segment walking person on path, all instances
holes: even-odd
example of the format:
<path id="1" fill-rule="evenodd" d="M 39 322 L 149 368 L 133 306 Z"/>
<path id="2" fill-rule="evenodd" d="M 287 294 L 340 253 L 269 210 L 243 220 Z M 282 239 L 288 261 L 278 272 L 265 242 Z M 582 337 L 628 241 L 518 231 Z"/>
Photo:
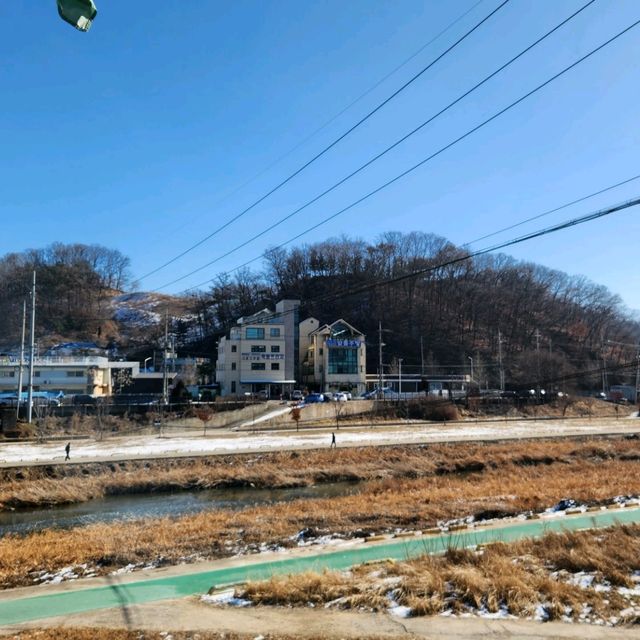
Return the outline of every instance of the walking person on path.
<path id="1" fill-rule="evenodd" d="M 70 452 L 71 444 L 72 443 L 68 442 L 65 447 L 65 452 L 66 454 L 65 461 L 70 459 Z"/>
<path id="2" fill-rule="evenodd" d="M 332 432 L 332 435 L 330 448 L 336 448 L 336 439 L 335 434 L 336 433 Z"/>

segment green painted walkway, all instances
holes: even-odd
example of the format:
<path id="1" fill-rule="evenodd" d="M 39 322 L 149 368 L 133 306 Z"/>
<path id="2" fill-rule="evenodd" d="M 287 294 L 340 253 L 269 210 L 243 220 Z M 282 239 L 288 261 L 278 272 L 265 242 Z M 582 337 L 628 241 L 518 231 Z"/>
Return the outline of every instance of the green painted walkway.
<path id="1" fill-rule="evenodd" d="M 104 586 L 11 600 L 0 600 L 0 626 L 106 608 L 126 606 L 205 593 L 214 585 L 227 585 L 249 580 L 264 579 L 276 574 L 328 569 L 341 570 L 363 562 L 391 558 L 401 560 L 427 553 L 439 553 L 452 546 L 459 548 L 482 543 L 500 541 L 508 542 L 527 537 L 539 537 L 547 533 L 556 531 L 606 527 L 616 524 L 640 522 L 640 508 L 629 508 L 613 511 L 591 512 L 587 514 L 521 522 L 498 527 L 464 530 L 448 534 L 408 538 L 387 543 L 364 545 L 358 548 L 252 564 L 250 556 L 246 565 L 203 572 Z"/>

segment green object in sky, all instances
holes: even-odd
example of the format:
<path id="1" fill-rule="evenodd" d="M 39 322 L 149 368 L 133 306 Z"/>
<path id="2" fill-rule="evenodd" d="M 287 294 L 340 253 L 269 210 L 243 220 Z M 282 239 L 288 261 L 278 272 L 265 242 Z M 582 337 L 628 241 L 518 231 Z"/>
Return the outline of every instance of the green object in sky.
<path id="1" fill-rule="evenodd" d="M 57 0 L 58 12 L 61 18 L 76 28 L 81 31 L 88 31 L 91 26 L 93 20 L 97 14 L 97 10 L 93 0 Z"/>

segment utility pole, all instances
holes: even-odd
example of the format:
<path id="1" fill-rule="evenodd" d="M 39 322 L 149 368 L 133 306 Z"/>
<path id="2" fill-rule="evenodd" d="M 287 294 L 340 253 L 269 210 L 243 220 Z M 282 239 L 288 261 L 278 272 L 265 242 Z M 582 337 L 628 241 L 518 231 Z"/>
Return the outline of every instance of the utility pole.
<path id="1" fill-rule="evenodd" d="M 20 408 L 22 397 L 23 370 L 25 341 L 26 333 L 26 298 L 23 302 L 22 327 L 20 356 L 19 363 L 19 370 L 17 392 L 17 397 L 16 416 L 18 420 L 20 416 Z"/>
<path id="2" fill-rule="evenodd" d="M 420 337 L 420 342 L 421 362 L 421 376 L 424 377 L 424 353 L 423 340 L 423 336 Z"/>
<path id="3" fill-rule="evenodd" d="M 637 348 L 636 359 L 637 359 L 636 372 L 635 397 L 635 404 L 638 405 L 639 398 L 640 378 L 640 343 Z"/>
<path id="4" fill-rule="evenodd" d="M 377 394 L 383 396 L 383 391 L 382 393 L 384 379 L 383 378 L 383 368 L 382 353 L 382 349 L 384 345 L 382 341 L 382 324 L 379 320 L 379 360 L 378 365 L 379 369 L 378 371 L 379 379 L 379 383 L 378 387 L 379 393 Z"/>
<path id="5" fill-rule="evenodd" d="M 31 312 L 30 335 L 30 351 L 29 374 L 28 397 L 27 420 L 29 424 L 32 422 L 33 406 L 33 387 L 34 365 L 35 339 L 35 320 L 36 298 L 36 272 L 34 269 L 33 274 L 32 288 L 31 295 Z"/>
<path id="6" fill-rule="evenodd" d="M 168 383 L 167 360 L 168 334 L 168 307 L 165 310 L 165 331 L 163 347 L 163 404 L 165 408 L 168 403 Z"/>
<path id="7" fill-rule="evenodd" d="M 398 360 L 399 366 L 399 383 L 398 387 L 399 399 L 401 399 L 402 376 L 402 366 L 403 358 L 399 358 Z"/>
<path id="8" fill-rule="evenodd" d="M 503 365 L 502 350 L 502 342 L 501 333 L 498 329 L 498 349 L 499 365 L 500 387 L 501 392 L 505 392 L 505 378 Z"/>
<path id="9" fill-rule="evenodd" d="M 540 397 L 540 340 L 541 334 L 537 328 L 535 333 L 536 343 L 536 357 L 537 379 L 537 392 L 538 400 Z"/>

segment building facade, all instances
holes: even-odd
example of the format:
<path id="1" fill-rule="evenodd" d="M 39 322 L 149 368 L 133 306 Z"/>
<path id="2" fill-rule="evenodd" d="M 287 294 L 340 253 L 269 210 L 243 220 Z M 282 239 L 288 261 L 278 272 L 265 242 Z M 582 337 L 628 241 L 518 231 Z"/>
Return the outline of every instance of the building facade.
<path id="1" fill-rule="evenodd" d="M 36 358 L 34 362 L 33 391 L 61 392 L 68 394 L 88 394 L 96 396 L 111 395 L 139 373 L 139 362 L 110 361 L 107 357 L 94 356 L 81 356 L 77 357 L 50 357 Z M 20 362 L 18 358 L 6 357 L 0 359 L 0 392 L 17 392 Z M 22 390 L 27 390 L 29 362 L 25 361 L 23 367 Z"/>
<path id="2" fill-rule="evenodd" d="M 305 388 L 322 392 L 349 391 L 355 395 L 366 391 L 366 351 L 365 336 L 351 325 L 342 319 L 320 326 L 316 318 L 309 318 L 300 324 L 300 353 L 301 381 Z"/>
<path id="3" fill-rule="evenodd" d="M 223 337 L 218 344 L 218 357 L 216 365 L 216 380 L 220 385 L 220 392 L 222 396 L 262 393 L 268 397 L 276 398 L 291 392 L 295 385 L 298 373 L 297 353 L 299 341 L 298 326 L 299 300 L 283 300 L 277 303 L 275 311 L 265 309 L 251 316 L 240 318 L 227 336 Z"/>
<path id="4" fill-rule="evenodd" d="M 276 306 L 275 312 L 265 309 L 251 316 L 239 319 L 228 335 L 219 340 L 216 368 L 216 382 L 220 384 L 220 394 L 224 396 L 260 393 L 273 399 L 288 394 L 294 389 L 304 389 L 320 391 L 344 390 L 359 393 L 366 389 L 366 348 L 363 334 L 341 319 L 329 325 L 320 325 L 317 319 L 311 317 L 299 323 L 299 300 L 282 300 Z"/>

